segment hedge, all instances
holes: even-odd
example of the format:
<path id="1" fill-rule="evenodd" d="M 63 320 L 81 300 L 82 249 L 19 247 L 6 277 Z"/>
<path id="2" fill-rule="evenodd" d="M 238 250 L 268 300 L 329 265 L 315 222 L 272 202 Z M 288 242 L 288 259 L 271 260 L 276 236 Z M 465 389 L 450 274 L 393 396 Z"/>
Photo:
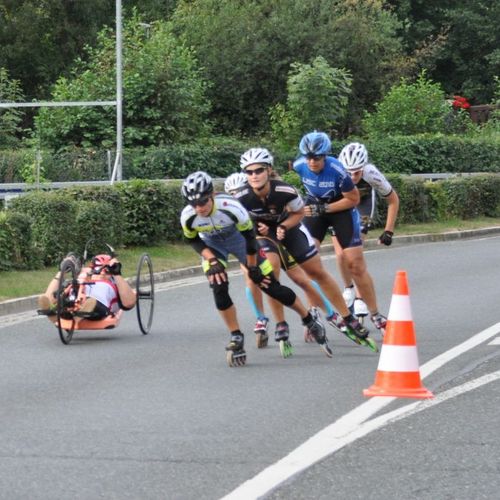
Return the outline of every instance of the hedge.
<path id="1" fill-rule="evenodd" d="M 179 215 L 184 203 L 180 193 L 180 181 L 168 182 L 137 180 L 106 186 L 62 189 L 50 192 L 35 192 L 15 199 L 6 210 L 0 211 L 0 270 L 19 269 L 34 269 L 58 263 L 68 251 L 82 252 L 87 239 L 93 237 L 97 241 L 106 242 L 117 248 L 124 245 L 132 246 L 151 245 L 169 241 L 177 242 L 182 240 Z M 453 178 L 432 182 L 417 178 L 389 173 L 388 178 L 398 193 L 401 201 L 398 223 L 416 223 L 455 218 L 467 219 L 482 216 L 500 217 L 500 175 L 490 174 Z M 299 187 L 300 179 L 295 172 L 290 171 L 283 175 L 285 180 Z M 379 204 L 380 221 L 385 219 L 386 205 L 382 200 Z"/>
<path id="2" fill-rule="evenodd" d="M 380 138 L 376 140 L 368 140 L 352 138 L 348 141 L 332 141 L 333 155 L 338 155 L 345 144 L 353 140 L 360 140 L 366 144 L 371 159 L 383 172 L 404 173 L 425 173 L 500 172 L 500 138 L 496 139 L 478 136 L 423 135 Z M 260 146 L 270 148 L 275 158 L 275 169 L 282 173 L 287 170 L 289 162 L 297 156 L 298 150 L 288 151 L 276 148 L 268 141 L 214 137 L 209 140 L 186 145 L 178 144 L 154 148 L 125 150 L 123 157 L 123 179 L 181 179 L 195 170 L 204 170 L 216 177 L 223 177 L 239 169 L 239 158 L 242 152 L 251 147 Z M 42 153 L 41 170 L 42 180 L 54 181 L 109 180 L 108 163 L 105 151 L 86 150 L 76 150 L 57 154 Z M 35 178 L 35 163 L 33 150 L 0 152 L 0 182 L 20 182 Z"/>

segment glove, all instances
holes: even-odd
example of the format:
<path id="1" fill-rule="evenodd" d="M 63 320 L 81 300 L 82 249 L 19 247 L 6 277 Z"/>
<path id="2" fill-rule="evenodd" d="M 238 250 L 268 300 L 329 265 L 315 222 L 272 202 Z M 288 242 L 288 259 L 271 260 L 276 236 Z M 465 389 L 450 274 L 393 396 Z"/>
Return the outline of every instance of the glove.
<path id="1" fill-rule="evenodd" d="M 108 265 L 108 269 L 110 274 L 115 276 L 117 275 L 121 275 L 121 272 L 122 266 L 121 262 L 116 262 L 109 266 Z"/>
<path id="2" fill-rule="evenodd" d="M 222 274 L 226 275 L 226 272 L 224 266 L 220 263 L 218 259 L 214 258 L 209 260 L 209 262 L 210 266 L 206 272 L 206 276 L 211 276 L 217 274 Z"/>
<path id="3" fill-rule="evenodd" d="M 326 203 L 318 203 L 316 204 L 310 204 L 309 206 L 311 210 L 311 216 L 320 216 L 326 213 L 328 204 Z"/>
<path id="4" fill-rule="evenodd" d="M 252 282 L 256 284 L 260 284 L 265 278 L 264 274 L 263 274 L 261 269 L 257 266 L 253 266 L 248 268 L 248 275 L 252 281 Z"/>
<path id="5" fill-rule="evenodd" d="M 394 233 L 391 231 L 387 231 L 386 229 L 379 238 L 380 243 L 386 245 L 386 246 L 390 246 L 392 243 L 392 238 Z"/>

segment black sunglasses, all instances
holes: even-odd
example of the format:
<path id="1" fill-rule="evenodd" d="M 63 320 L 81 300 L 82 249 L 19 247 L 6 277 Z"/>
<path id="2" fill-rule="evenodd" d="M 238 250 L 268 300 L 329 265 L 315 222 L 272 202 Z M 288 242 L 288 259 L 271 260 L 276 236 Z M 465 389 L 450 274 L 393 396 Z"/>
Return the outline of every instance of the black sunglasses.
<path id="1" fill-rule="evenodd" d="M 320 160 L 326 156 L 324 155 L 317 155 L 310 153 L 305 155 L 308 160 L 313 160 L 317 161 Z"/>
<path id="2" fill-rule="evenodd" d="M 262 174 L 266 169 L 267 171 L 267 167 L 260 167 L 255 169 L 249 170 L 250 169 L 245 169 L 245 173 L 250 176 L 253 175 L 258 175 Z"/>
<path id="3" fill-rule="evenodd" d="M 209 196 L 205 196 L 198 199 L 192 200 L 189 201 L 189 204 L 194 207 L 199 206 L 203 206 L 207 204 L 211 197 Z"/>

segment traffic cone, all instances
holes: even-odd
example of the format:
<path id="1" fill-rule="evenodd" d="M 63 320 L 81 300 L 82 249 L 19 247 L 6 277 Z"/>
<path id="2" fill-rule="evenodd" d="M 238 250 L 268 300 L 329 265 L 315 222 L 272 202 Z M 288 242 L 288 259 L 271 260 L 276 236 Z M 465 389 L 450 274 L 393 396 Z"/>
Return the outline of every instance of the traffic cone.
<path id="1" fill-rule="evenodd" d="M 435 397 L 430 391 L 422 386 L 419 367 L 414 325 L 412 317 L 406 271 L 398 271 L 396 275 L 383 343 L 374 384 L 362 392 L 366 396 L 387 396 L 425 399 Z"/>

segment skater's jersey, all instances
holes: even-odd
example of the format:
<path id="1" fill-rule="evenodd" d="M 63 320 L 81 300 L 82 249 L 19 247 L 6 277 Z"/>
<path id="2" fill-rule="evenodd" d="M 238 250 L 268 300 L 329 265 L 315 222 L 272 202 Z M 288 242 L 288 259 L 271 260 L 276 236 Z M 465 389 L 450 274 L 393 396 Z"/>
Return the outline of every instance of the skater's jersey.
<path id="1" fill-rule="evenodd" d="M 392 186 L 382 173 L 372 164 L 367 164 L 363 169 L 363 173 L 361 179 L 356 185 L 360 193 L 360 202 L 358 208 L 362 216 L 367 216 L 373 219 L 375 215 L 376 207 L 376 194 L 385 197 L 389 196 L 393 190 Z"/>
<path id="2" fill-rule="evenodd" d="M 300 177 L 307 194 L 308 201 L 318 201 L 326 203 L 331 203 L 342 199 L 343 193 L 352 191 L 355 187 L 349 175 L 340 162 L 332 157 L 326 155 L 324 168 L 318 173 L 312 172 L 308 167 L 307 162 L 305 157 L 301 157 L 294 162 L 293 167 Z"/>
<path id="3" fill-rule="evenodd" d="M 280 180 L 270 179 L 270 191 L 264 200 L 260 199 L 249 186 L 245 186 L 235 193 L 235 196 L 248 211 L 252 219 L 256 222 L 262 222 L 268 225 L 269 227 L 274 228 L 286 219 L 290 212 L 295 212 L 299 211 L 303 208 L 304 203 L 298 191 L 292 186 Z"/>
<path id="4" fill-rule="evenodd" d="M 213 206 L 211 213 L 205 217 L 197 215 L 195 209 L 189 205 L 182 210 L 180 220 L 184 236 L 188 239 L 194 239 L 198 236 L 205 241 L 209 241 L 213 239 L 220 240 L 229 237 L 238 232 L 252 231 L 253 223 L 247 211 L 239 202 L 229 195 L 223 194 L 215 194 Z"/>

